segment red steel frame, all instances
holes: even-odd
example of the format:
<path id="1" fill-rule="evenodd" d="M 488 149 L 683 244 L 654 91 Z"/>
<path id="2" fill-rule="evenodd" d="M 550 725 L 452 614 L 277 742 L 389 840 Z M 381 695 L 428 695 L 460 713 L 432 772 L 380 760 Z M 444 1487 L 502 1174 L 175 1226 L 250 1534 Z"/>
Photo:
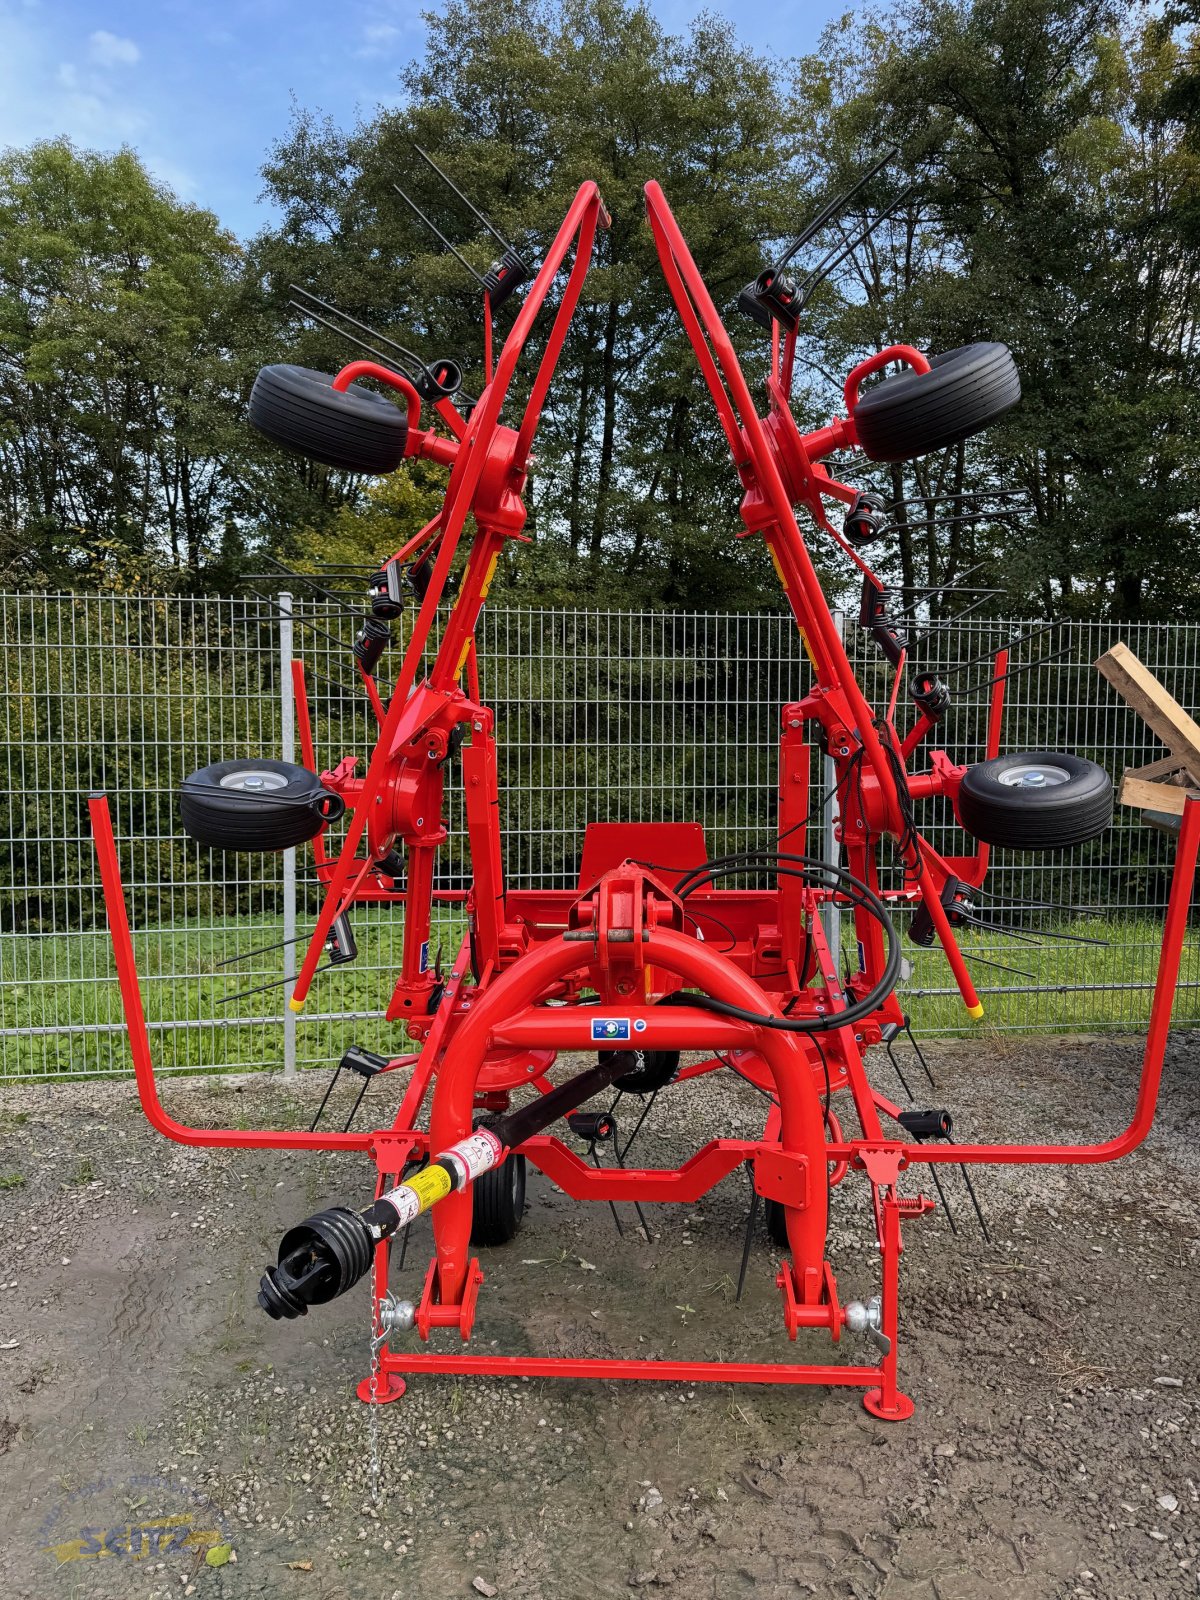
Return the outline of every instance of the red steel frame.
<path id="1" fill-rule="evenodd" d="M 468 421 L 445 399 L 434 406 L 452 437 L 420 429 L 421 398 L 390 370 L 357 360 L 337 376 L 336 388 L 370 377 L 400 390 L 409 410 L 408 452 L 450 467 L 442 512 L 392 559 L 435 557 L 387 710 L 371 675 L 362 674 L 381 729 L 364 777 L 351 756 L 320 776 L 353 813 L 337 857 L 313 842 L 326 898 L 289 1003 L 302 1007 L 335 917 L 359 899 L 402 900 L 405 920 L 402 966 L 387 1011 L 418 1048 L 388 1063 L 409 1077 L 391 1128 L 358 1133 L 192 1128 L 169 1116 L 159 1100 L 108 803 L 96 795 L 89 805 L 140 1100 L 153 1127 L 180 1143 L 244 1148 L 359 1149 L 374 1158 L 379 1194 L 409 1161 L 464 1137 L 478 1108 L 501 1109 L 522 1084 L 544 1093 L 556 1054 L 598 1049 L 597 1022 L 618 1017 L 636 1047 L 709 1053 L 679 1075 L 685 1080 L 733 1064 L 774 1102 L 760 1140 L 714 1138 L 676 1169 L 596 1169 L 550 1133 L 526 1140 L 520 1151 L 564 1192 L 579 1200 L 693 1202 L 747 1161 L 759 1193 L 783 1204 L 790 1254 L 777 1273 L 787 1335 L 824 1328 L 836 1344 L 847 1319 L 825 1250 L 829 1190 L 855 1172 L 869 1182 L 881 1262 L 881 1359 L 872 1364 L 587 1360 L 381 1349 L 381 1386 L 359 1385 L 363 1400 L 398 1398 L 406 1372 L 853 1385 L 873 1415 L 898 1421 L 914 1409 L 896 1381 L 901 1222 L 933 1208 L 925 1196 L 900 1194 L 901 1175 L 919 1162 L 1072 1163 L 1116 1160 L 1144 1139 L 1154 1114 L 1200 843 L 1200 801 L 1186 801 L 1135 1112 L 1123 1134 L 1097 1145 L 938 1145 L 889 1136 L 899 1109 L 871 1086 L 864 1054 L 902 1014 L 893 993 L 866 1019 L 813 1038 L 658 1000 L 688 987 L 756 1015 L 835 1016 L 876 987 L 886 959 L 879 923 L 856 907 L 862 969 L 843 984 L 818 914 L 835 892 L 783 876 L 774 890 L 705 889 L 680 902 L 670 883 L 704 860 L 702 834 L 691 824 L 590 830 L 577 891 L 510 891 L 504 884 L 493 715 L 480 699 L 473 633 L 505 540 L 523 537 L 523 492 L 534 433 L 587 271 L 596 227 L 608 220 L 595 184 L 583 184 L 491 370 L 491 312 L 486 306 L 488 382 Z M 795 517 L 798 504 L 875 580 L 827 520 L 822 497 L 853 502 L 855 491 L 827 476 L 821 458 L 856 443 L 852 412 L 862 378 L 895 359 L 925 371 L 921 353 L 896 345 L 856 367 L 845 383 L 848 416 L 802 436 L 788 408 L 796 335 L 775 332 L 767 418 L 759 418 L 726 332 L 659 187 L 647 185 L 647 207 L 663 270 L 711 392 L 743 486 L 746 534 L 762 533 L 814 666 L 814 687 L 781 713 L 779 839 L 802 854 L 809 806 L 807 724 L 817 722 L 838 770 L 842 833 L 852 872 L 886 898 L 923 901 L 971 1014 L 981 1008 L 940 897 L 949 877 L 978 886 L 987 870 L 987 849 L 945 860 L 905 824 L 898 771 L 912 800 L 956 794 L 965 770 L 934 750 L 928 772 L 909 775 L 905 765 L 933 727 L 923 715 L 903 737 L 894 724 L 902 660 L 885 715 L 873 712 L 854 677 Z M 473 882 L 465 897 L 470 931 L 444 983 L 427 966 L 436 853 L 443 839 L 444 764 L 459 724 L 468 730 L 461 754 Z M 420 1338 L 450 1327 L 469 1339 L 483 1276 L 469 1249 L 470 1190 L 450 1194 L 432 1211 L 435 1247 L 415 1320 Z M 573 246 L 574 256 L 518 428 L 499 421 L 520 355 Z M 904 889 L 880 891 L 877 848 L 884 834 L 906 843 Z M 475 526 L 457 595 L 435 638 L 440 605 L 469 514 Z M 316 759 L 301 664 L 294 666 L 302 757 L 313 771 Z M 707 910 L 732 932 L 732 949 L 718 953 L 698 935 Z M 848 1097 L 860 1130 L 850 1138 L 822 1097 Z M 377 865 L 400 843 L 407 855 L 403 890 Z M 390 1251 L 385 1241 L 375 1253 L 375 1301 L 388 1292 Z M 1002 697 L 997 685 L 989 718 L 987 753 L 998 751 Z M 638 865 L 649 849 L 662 867 Z M 428 1100 L 428 1132 L 417 1126 Z"/>

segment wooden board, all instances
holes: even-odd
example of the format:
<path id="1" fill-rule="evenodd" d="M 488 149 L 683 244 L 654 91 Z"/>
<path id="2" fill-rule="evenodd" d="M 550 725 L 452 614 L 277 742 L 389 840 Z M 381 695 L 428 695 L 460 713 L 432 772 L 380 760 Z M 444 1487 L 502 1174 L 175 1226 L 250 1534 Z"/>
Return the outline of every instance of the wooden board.
<path id="1" fill-rule="evenodd" d="M 1117 797 L 1120 803 L 1161 812 L 1176 816 L 1182 816 L 1188 797 L 1200 797 L 1200 791 L 1184 786 L 1146 781 L 1127 772 L 1121 780 Z"/>
<path id="2" fill-rule="evenodd" d="M 1181 764 L 1200 765 L 1200 726 L 1172 697 L 1123 642 L 1115 645 L 1095 662 L 1095 666 L 1179 760 Z M 1135 804 L 1155 802 L 1130 801 Z"/>

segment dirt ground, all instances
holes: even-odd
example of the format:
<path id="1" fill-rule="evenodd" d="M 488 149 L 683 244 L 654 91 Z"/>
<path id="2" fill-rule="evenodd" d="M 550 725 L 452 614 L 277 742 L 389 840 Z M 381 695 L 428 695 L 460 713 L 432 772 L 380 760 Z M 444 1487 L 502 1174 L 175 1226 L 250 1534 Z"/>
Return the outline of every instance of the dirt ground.
<path id="1" fill-rule="evenodd" d="M 10 1089 L 0 1095 L 0 1589 L 6 1600 L 81 1600 L 178 1595 L 370 1600 L 479 1594 L 559 1600 L 664 1590 L 677 1597 L 853 1596 L 861 1600 L 1034 1600 L 1195 1596 L 1200 1588 L 1200 1375 L 1197 1371 L 1200 1034 L 1173 1040 L 1158 1121 L 1146 1147 L 1116 1168 L 976 1170 L 993 1242 L 984 1243 L 956 1173 L 946 1177 L 958 1235 L 940 1211 L 907 1227 L 902 1286 L 901 1380 L 918 1407 L 905 1425 L 873 1422 L 852 1390 L 414 1379 L 404 1400 L 377 1412 L 382 1459 L 379 1503 L 370 1504 L 368 1412 L 351 1393 L 367 1366 L 368 1286 L 294 1324 L 271 1324 L 253 1304 L 257 1278 L 286 1226 L 326 1203 L 366 1203 L 372 1178 L 364 1159 L 187 1151 L 150 1133 L 128 1084 Z M 694 1209 L 653 1207 L 649 1243 L 626 1206 L 622 1239 L 606 1206 L 577 1207 L 531 1174 L 530 1206 L 518 1240 L 485 1256 L 477 1342 L 519 1352 L 827 1358 L 828 1340 L 788 1347 L 773 1282 L 776 1255 L 759 1223 L 744 1300 L 733 1301 L 749 1195 L 738 1172 Z M 1096 1139 L 1124 1124 L 1141 1055 L 1137 1040 L 991 1041 L 934 1049 L 938 1091 L 919 1098 L 955 1109 L 961 1136 Z M 762 1104 L 744 1083 L 710 1080 L 661 1094 L 634 1153 L 651 1166 L 719 1131 L 754 1131 Z M 193 1121 L 305 1121 L 324 1084 L 258 1079 L 172 1083 L 170 1109 Z M 844 1298 L 874 1292 L 874 1269 L 860 1183 L 835 1190 L 830 1252 Z M 400 1286 L 416 1298 L 429 1250 L 424 1218 Z M 871 1359 L 849 1338 L 846 1358 Z M 895 1092 L 885 1058 L 878 1082 Z"/>

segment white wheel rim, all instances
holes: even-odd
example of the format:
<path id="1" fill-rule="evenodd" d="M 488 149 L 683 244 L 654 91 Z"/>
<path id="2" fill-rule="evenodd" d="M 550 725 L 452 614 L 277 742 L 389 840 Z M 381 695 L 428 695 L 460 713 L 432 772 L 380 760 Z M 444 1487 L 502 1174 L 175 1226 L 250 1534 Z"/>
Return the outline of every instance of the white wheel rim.
<path id="1" fill-rule="evenodd" d="M 1014 765 L 996 776 L 1003 787 L 1033 790 L 1042 790 L 1059 786 L 1070 781 L 1071 774 L 1064 769 L 1051 763 L 1031 762 Z"/>
<path id="2" fill-rule="evenodd" d="M 284 775 L 269 770 L 246 768 L 228 774 L 219 781 L 222 789 L 258 794 L 276 791 L 285 787 L 288 781 Z"/>

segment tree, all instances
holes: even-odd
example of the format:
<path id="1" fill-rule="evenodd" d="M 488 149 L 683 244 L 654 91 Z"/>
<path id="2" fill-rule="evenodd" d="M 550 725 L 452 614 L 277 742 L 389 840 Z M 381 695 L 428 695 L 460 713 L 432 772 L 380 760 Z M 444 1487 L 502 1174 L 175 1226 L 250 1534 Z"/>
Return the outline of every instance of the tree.
<path id="1" fill-rule="evenodd" d="M 1004 422 L 956 454 L 884 475 L 893 497 L 927 496 L 933 475 L 952 491 L 1001 483 L 1025 489 L 1030 508 L 1022 526 L 996 530 L 926 515 L 914 530 L 910 508 L 900 508 L 899 564 L 904 588 L 946 582 L 978 563 L 977 581 L 996 585 L 1012 609 L 1130 617 L 1177 614 L 1195 605 L 1197 588 L 1175 557 L 1197 510 L 1194 323 L 1196 257 L 1166 225 L 1181 192 L 1194 180 L 1164 106 L 1174 63 L 1158 28 L 1123 35 L 1121 14 L 1099 0 L 941 0 L 906 9 L 897 28 L 844 28 L 836 43 L 852 60 L 849 80 L 811 65 L 799 89 L 810 133 L 820 127 L 842 152 L 897 137 L 917 196 L 868 251 L 858 251 L 815 324 L 846 357 L 900 337 L 934 351 L 986 336 L 1003 339 L 1017 354 L 1025 397 Z"/>
<path id="2" fill-rule="evenodd" d="M 226 526 L 236 500 L 236 465 L 242 434 L 238 402 L 245 383 L 236 325 L 238 246 L 211 213 L 180 202 L 150 178 L 131 150 L 110 157 L 81 152 L 62 139 L 0 156 L 0 570 L 8 583 L 149 582 L 159 566 L 198 578 L 207 564 L 230 552 Z"/>
<path id="3" fill-rule="evenodd" d="M 498 247 L 412 151 L 414 141 L 431 154 L 536 266 L 581 180 L 598 180 L 613 220 L 602 236 L 539 432 L 530 502 L 537 543 L 514 559 L 496 591 L 540 600 L 550 569 L 554 593 L 605 603 L 654 600 L 709 606 L 776 599 L 768 564 L 736 542 L 738 482 L 661 275 L 645 220 L 641 188 L 651 176 L 663 182 L 716 293 L 727 301 L 762 266 L 761 240 L 779 232 L 788 204 L 789 120 L 778 70 L 739 44 L 731 28 L 703 18 L 684 40 L 667 35 L 644 4 L 522 1 L 502 14 L 480 0 L 453 0 L 429 20 L 425 57 L 406 75 L 407 102 L 347 136 L 309 116 L 300 115 L 265 167 L 270 193 L 283 212 L 282 226 L 256 241 L 251 260 L 275 295 L 293 280 L 428 355 L 454 354 L 464 361 L 470 393 L 481 384 L 479 295 L 469 275 L 431 237 L 391 188 L 399 183 L 482 271 Z M 297 359 L 331 369 L 348 352 L 316 330 L 291 345 Z M 530 343 L 522 382 L 540 357 L 548 316 Z M 499 313 L 503 332 L 515 313 L 512 303 Z"/>

